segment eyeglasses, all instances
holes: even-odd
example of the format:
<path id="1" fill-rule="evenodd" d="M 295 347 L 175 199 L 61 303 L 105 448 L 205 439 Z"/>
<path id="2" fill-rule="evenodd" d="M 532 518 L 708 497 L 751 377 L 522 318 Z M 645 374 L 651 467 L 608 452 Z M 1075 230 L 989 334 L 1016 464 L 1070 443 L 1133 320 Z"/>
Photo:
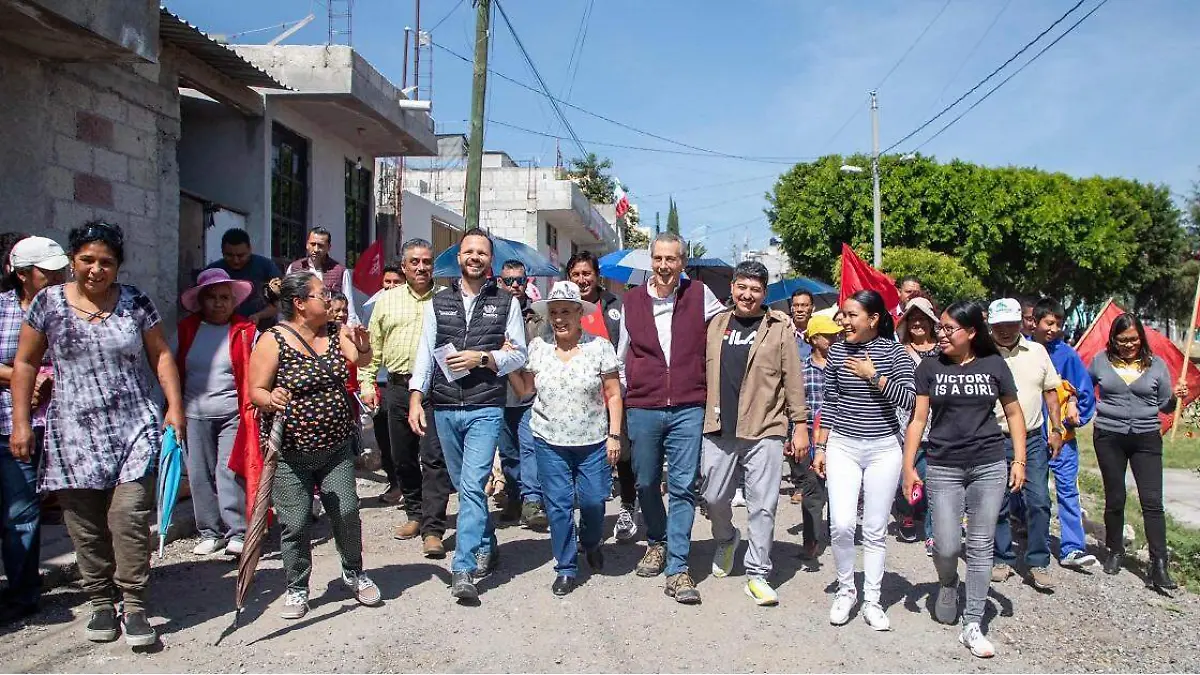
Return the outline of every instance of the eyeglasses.
<path id="1" fill-rule="evenodd" d="M 525 276 L 520 276 L 518 277 L 501 277 L 500 280 L 502 284 L 511 287 L 521 285 L 525 285 L 529 278 Z"/>
<path id="2" fill-rule="evenodd" d="M 962 326 L 955 326 L 944 324 L 939 324 L 934 327 L 935 333 L 948 336 L 952 335 L 959 330 L 963 330 Z"/>
<path id="3" fill-rule="evenodd" d="M 1134 337 L 1132 338 L 1125 338 L 1127 339 L 1117 338 L 1115 341 L 1117 345 L 1122 346 L 1135 346 L 1141 342 L 1141 337 Z"/>
<path id="4" fill-rule="evenodd" d="M 329 302 L 332 298 L 332 292 L 328 290 L 324 290 L 321 294 L 309 294 L 305 296 L 306 299 L 319 298 Z"/>

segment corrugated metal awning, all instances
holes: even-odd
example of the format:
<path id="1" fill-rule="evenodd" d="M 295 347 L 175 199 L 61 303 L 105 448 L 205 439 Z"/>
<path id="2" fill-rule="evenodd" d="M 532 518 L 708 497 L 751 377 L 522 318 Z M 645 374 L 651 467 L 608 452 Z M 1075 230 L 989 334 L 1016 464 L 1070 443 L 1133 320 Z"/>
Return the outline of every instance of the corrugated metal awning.
<path id="1" fill-rule="evenodd" d="M 224 45 L 214 40 L 198 28 L 161 6 L 160 11 L 160 40 L 165 43 L 171 43 L 186 51 L 233 80 L 246 86 L 274 89 L 288 89 L 283 84 Z"/>

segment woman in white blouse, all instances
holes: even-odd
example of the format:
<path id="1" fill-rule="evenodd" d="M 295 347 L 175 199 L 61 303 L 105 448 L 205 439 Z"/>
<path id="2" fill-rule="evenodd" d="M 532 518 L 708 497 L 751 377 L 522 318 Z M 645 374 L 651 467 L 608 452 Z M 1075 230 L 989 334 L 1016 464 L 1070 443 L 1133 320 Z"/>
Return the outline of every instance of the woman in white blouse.
<path id="1" fill-rule="evenodd" d="M 524 369 L 510 375 L 514 387 L 522 397 L 536 391 L 530 422 L 556 563 L 556 578 L 551 588 L 555 595 L 564 596 L 574 588 L 578 571 L 578 551 L 581 547 L 593 572 L 603 568 L 601 545 L 605 500 L 611 489 L 611 468 L 620 456 L 620 434 L 623 411 L 616 354 L 611 342 L 586 334 L 581 327 L 582 316 L 595 312 L 595 305 L 582 300 L 578 286 L 569 280 L 556 282 L 545 300 L 532 303 L 532 309 L 548 320 L 553 333 L 553 338 L 535 337 L 528 347 L 528 359 Z M 580 526 L 577 534 L 572 511 L 577 504 L 580 511 Z"/>

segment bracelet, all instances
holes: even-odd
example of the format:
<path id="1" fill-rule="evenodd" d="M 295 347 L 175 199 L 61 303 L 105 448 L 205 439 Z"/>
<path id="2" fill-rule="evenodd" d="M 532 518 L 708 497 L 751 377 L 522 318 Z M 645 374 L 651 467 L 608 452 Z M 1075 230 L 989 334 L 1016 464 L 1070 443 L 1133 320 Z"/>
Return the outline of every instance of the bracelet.
<path id="1" fill-rule="evenodd" d="M 1026 466 L 1026 462 L 1021 460 L 1013 460 L 1012 464 L 1018 464 L 1024 467 Z"/>
<path id="2" fill-rule="evenodd" d="M 816 453 L 825 453 L 827 448 L 827 443 L 818 443 L 813 446 Z"/>

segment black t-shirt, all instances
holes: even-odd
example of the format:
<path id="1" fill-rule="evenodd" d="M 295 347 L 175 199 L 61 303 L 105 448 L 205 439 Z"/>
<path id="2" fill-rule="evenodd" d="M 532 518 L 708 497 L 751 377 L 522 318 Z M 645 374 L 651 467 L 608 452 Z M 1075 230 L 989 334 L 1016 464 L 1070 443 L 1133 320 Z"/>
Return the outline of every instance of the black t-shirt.
<path id="1" fill-rule="evenodd" d="M 1006 456 L 1005 438 L 995 417 L 995 403 L 1001 396 L 1016 396 L 1016 388 L 1012 374 L 1004 359 L 998 355 L 989 355 L 960 366 L 943 356 L 923 359 L 917 368 L 915 387 L 918 396 L 927 395 L 930 400 L 930 411 L 927 460 L 929 464 L 951 466 L 977 466 L 1003 460 Z"/>
<path id="2" fill-rule="evenodd" d="M 731 437 L 735 436 L 738 417 L 739 395 L 746 371 L 749 354 L 764 316 L 741 318 L 735 314 L 730 316 L 730 320 L 722 340 L 720 371 L 720 397 L 719 401 L 721 430 L 721 436 Z"/>

